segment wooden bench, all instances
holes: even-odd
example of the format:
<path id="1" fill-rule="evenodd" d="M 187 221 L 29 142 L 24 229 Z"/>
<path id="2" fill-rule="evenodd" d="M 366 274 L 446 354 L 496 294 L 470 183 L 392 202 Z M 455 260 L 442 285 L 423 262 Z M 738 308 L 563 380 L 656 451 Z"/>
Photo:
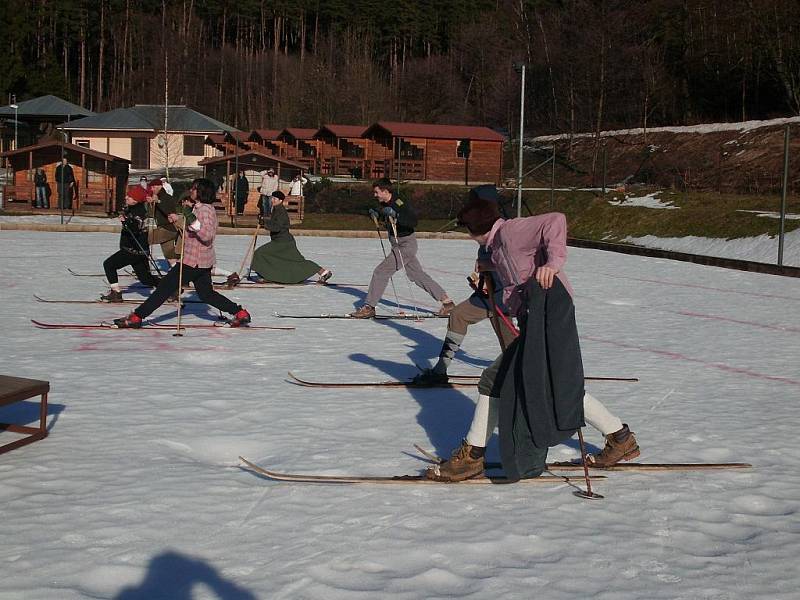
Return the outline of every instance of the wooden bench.
<path id="1" fill-rule="evenodd" d="M 45 381 L 0 375 L 0 407 L 41 395 L 40 404 L 39 427 L 32 427 L 13 424 L 0 423 L 0 431 L 5 430 L 16 433 L 27 434 L 24 438 L 0 446 L 0 454 L 4 453 L 19 447 L 47 437 L 48 433 L 46 428 L 47 408 L 47 398 L 50 387 L 49 382 Z"/>

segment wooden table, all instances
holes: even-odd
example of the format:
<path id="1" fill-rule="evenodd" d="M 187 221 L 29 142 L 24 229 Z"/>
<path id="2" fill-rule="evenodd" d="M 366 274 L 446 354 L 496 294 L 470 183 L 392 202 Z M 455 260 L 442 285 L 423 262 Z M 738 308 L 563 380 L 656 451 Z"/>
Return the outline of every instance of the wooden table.
<path id="1" fill-rule="evenodd" d="M 0 407 L 41 395 L 40 402 L 40 415 L 38 428 L 14 424 L 0 423 L 0 431 L 5 430 L 17 433 L 28 434 L 23 438 L 0 446 L 0 454 L 45 438 L 49 434 L 46 427 L 47 409 L 47 398 L 50 387 L 49 381 L 39 380 L 0 375 Z"/>

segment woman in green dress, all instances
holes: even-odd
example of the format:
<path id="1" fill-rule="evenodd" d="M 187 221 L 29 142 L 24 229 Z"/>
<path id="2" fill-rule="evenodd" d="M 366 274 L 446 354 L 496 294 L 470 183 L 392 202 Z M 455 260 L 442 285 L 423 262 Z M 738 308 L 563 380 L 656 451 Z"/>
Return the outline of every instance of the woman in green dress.
<path id="1" fill-rule="evenodd" d="M 254 251 L 251 268 L 265 281 L 287 284 L 298 284 L 315 274 L 319 275 L 317 283 L 325 284 L 331 277 L 332 272 L 309 260 L 305 259 L 299 251 L 294 238 L 289 231 L 290 225 L 289 215 L 284 205 L 285 196 L 281 191 L 275 191 L 270 198 L 272 209 L 270 216 L 264 223 L 264 227 L 270 231 L 271 241 Z"/>

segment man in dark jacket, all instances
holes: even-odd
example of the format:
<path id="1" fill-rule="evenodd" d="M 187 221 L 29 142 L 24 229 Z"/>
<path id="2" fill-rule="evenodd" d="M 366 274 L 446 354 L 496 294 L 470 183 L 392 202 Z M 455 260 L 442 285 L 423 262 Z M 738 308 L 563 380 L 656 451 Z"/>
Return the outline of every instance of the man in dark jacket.
<path id="1" fill-rule="evenodd" d="M 240 171 L 237 179 L 235 185 L 236 213 L 238 215 L 243 215 L 249 191 L 249 183 L 244 171 Z"/>
<path id="2" fill-rule="evenodd" d="M 373 194 L 380 204 L 380 212 L 370 208 L 370 215 L 376 224 L 382 219 L 386 227 L 392 251 L 374 270 L 369 287 L 365 304 L 349 316 L 356 318 L 367 319 L 375 317 L 375 307 L 380 300 L 392 276 L 404 267 L 409 279 L 442 304 L 439 312 L 440 316 L 446 316 L 455 306 L 443 288 L 424 271 L 417 257 L 417 244 L 415 230 L 418 220 L 416 215 L 408 201 L 400 199 L 394 191 L 392 183 L 389 179 L 384 178 L 373 182 Z"/>
<path id="3" fill-rule="evenodd" d="M 61 163 L 56 167 L 55 176 L 59 199 L 59 207 L 65 209 L 71 209 L 75 186 L 75 178 L 73 170 L 66 157 L 63 157 Z"/>

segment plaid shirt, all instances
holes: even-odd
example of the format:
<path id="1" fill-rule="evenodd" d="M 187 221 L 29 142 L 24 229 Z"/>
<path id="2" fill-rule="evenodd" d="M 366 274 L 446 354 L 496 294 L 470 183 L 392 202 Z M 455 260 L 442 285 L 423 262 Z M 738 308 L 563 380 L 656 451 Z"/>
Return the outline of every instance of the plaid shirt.
<path id="1" fill-rule="evenodd" d="M 213 244 L 217 231 L 218 221 L 215 209 L 212 205 L 196 203 L 192 211 L 197 216 L 197 221 L 187 228 L 187 232 L 182 260 L 183 264 L 191 267 L 204 268 L 210 268 L 215 265 L 216 259 Z M 194 230 L 199 223 L 200 229 Z"/>

